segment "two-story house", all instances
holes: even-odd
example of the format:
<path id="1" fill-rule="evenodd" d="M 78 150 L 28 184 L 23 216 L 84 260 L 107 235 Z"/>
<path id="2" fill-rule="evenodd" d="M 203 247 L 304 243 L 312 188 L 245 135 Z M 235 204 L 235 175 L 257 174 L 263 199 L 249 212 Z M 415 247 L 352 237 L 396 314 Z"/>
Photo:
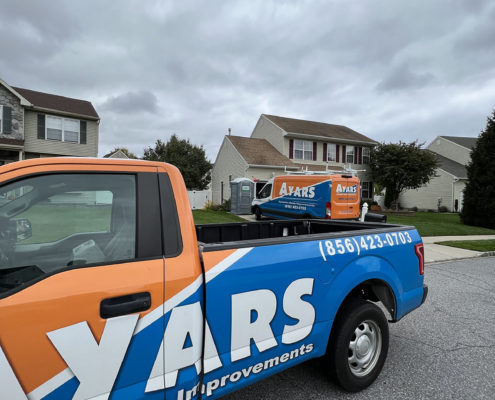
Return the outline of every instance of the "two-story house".
<path id="1" fill-rule="evenodd" d="M 417 189 L 404 191 L 400 196 L 399 201 L 400 206 L 406 208 L 412 208 L 437 210 L 439 206 L 444 206 L 450 211 L 458 212 L 462 209 L 463 201 L 463 191 L 467 181 L 467 174 L 466 167 L 470 161 L 471 157 L 470 153 L 477 141 L 477 137 L 467 137 L 437 136 L 427 147 L 425 151 L 429 151 L 433 152 L 437 160 L 438 165 L 435 175 L 429 183 Z"/>
<path id="2" fill-rule="evenodd" d="M 259 119 L 250 137 L 225 136 L 217 156 L 212 172 L 212 197 L 214 203 L 220 203 L 230 198 L 230 181 L 239 177 L 246 177 L 256 181 L 257 191 L 266 181 L 274 176 L 299 171 L 323 171 L 327 170 L 342 171 L 346 167 L 356 170 L 362 185 L 362 199 L 371 200 L 373 196 L 373 186 L 369 173 L 369 160 L 370 150 L 377 142 L 345 126 L 262 114 Z"/>
<path id="3" fill-rule="evenodd" d="M 0 165 L 7 163 L 24 159 L 55 156 L 77 156 L 96 157 L 98 153 L 98 128 L 100 119 L 92 104 L 88 101 L 76 99 L 9 86 L 8 84 L 0 79 Z"/>

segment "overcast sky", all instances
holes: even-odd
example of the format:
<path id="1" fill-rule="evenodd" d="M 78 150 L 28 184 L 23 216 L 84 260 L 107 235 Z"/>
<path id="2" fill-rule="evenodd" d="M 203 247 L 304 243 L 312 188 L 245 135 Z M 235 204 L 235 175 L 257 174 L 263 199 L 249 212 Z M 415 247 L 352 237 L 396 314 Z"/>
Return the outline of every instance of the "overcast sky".
<path id="1" fill-rule="evenodd" d="M 262 113 L 345 125 L 376 140 L 388 142 L 420 140 L 429 143 L 436 135 L 477 136 L 486 124 L 486 118 L 495 107 L 495 2 L 490 0 L 338 1 L 93 1 L 39 1 L 1 0 L 0 25 L 0 78 L 12 85 L 91 101 L 100 115 L 100 156 L 117 146 L 127 147 L 139 155 L 158 138 L 166 140 L 174 133 L 204 147 L 212 162 L 229 127 L 234 135 L 249 136 Z"/>

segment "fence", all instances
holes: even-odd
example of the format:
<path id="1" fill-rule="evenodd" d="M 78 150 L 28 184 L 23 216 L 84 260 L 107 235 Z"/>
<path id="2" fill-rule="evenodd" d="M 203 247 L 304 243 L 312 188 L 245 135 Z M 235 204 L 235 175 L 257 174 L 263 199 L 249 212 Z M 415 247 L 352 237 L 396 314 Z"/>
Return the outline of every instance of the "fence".
<path id="1" fill-rule="evenodd" d="M 188 195 L 190 204 L 193 210 L 197 209 L 201 209 L 205 206 L 208 201 L 211 201 L 212 197 L 212 193 L 211 190 L 204 190 L 202 191 L 188 191 Z"/>

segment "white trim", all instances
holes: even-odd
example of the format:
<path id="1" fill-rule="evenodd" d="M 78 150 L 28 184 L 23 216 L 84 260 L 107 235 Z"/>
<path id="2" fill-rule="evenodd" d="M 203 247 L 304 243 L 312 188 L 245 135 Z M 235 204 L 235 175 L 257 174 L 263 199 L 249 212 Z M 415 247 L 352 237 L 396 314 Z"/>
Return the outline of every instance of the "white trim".
<path id="1" fill-rule="evenodd" d="M 314 152 L 314 142 L 309 140 L 296 139 L 293 143 L 293 153 L 292 155 L 294 160 L 307 161 L 314 161 L 315 155 L 313 154 Z M 296 149 L 296 141 L 302 142 L 302 150 L 300 149 Z M 296 155 L 296 151 L 302 151 L 302 158 L 297 158 Z M 305 159 L 305 153 L 307 152 L 311 152 L 311 158 L 309 159 Z M 305 143 L 309 143 L 310 145 L 310 150 L 305 150 Z"/>
<path id="2" fill-rule="evenodd" d="M 3 132 L 3 105 L 0 105 L 0 134 L 4 133 Z"/>
<path id="3" fill-rule="evenodd" d="M 48 113 L 57 114 L 74 118 L 78 118 L 84 120 L 89 120 L 96 121 L 98 124 L 100 121 L 100 119 L 96 117 L 87 115 L 69 112 L 59 110 L 55 109 L 46 108 L 35 106 L 31 106 L 30 109 L 32 111 L 40 111 L 44 113 Z"/>
<path id="4" fill-rule="evenodd" d="M 0 84 L 2 85 L 9 91 L 17 97 L 20 101 L 21 106 L 27 107 L 31 107 L 34 105 L 31 103 L 21 95 L 9 85 L 4 81 L 1 78 L 0 80 Z"/>

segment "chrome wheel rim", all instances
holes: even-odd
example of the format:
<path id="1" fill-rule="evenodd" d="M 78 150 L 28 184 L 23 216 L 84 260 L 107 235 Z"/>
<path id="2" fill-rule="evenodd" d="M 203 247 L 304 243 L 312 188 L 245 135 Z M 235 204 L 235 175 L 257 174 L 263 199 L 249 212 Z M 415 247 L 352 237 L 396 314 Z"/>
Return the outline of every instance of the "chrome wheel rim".
<path id="1" fill-rule="evenodd" d="M 373 321 L 369 320 L 365 320 L 356 327 L 349 343 L 348 350 L 348 363 L 351 373 L 357 377 L 363 377 L 367 375 L 373 370 L 377 363 L 381 353 L 382 341 L 382 334 L 378 325 Z"/>

